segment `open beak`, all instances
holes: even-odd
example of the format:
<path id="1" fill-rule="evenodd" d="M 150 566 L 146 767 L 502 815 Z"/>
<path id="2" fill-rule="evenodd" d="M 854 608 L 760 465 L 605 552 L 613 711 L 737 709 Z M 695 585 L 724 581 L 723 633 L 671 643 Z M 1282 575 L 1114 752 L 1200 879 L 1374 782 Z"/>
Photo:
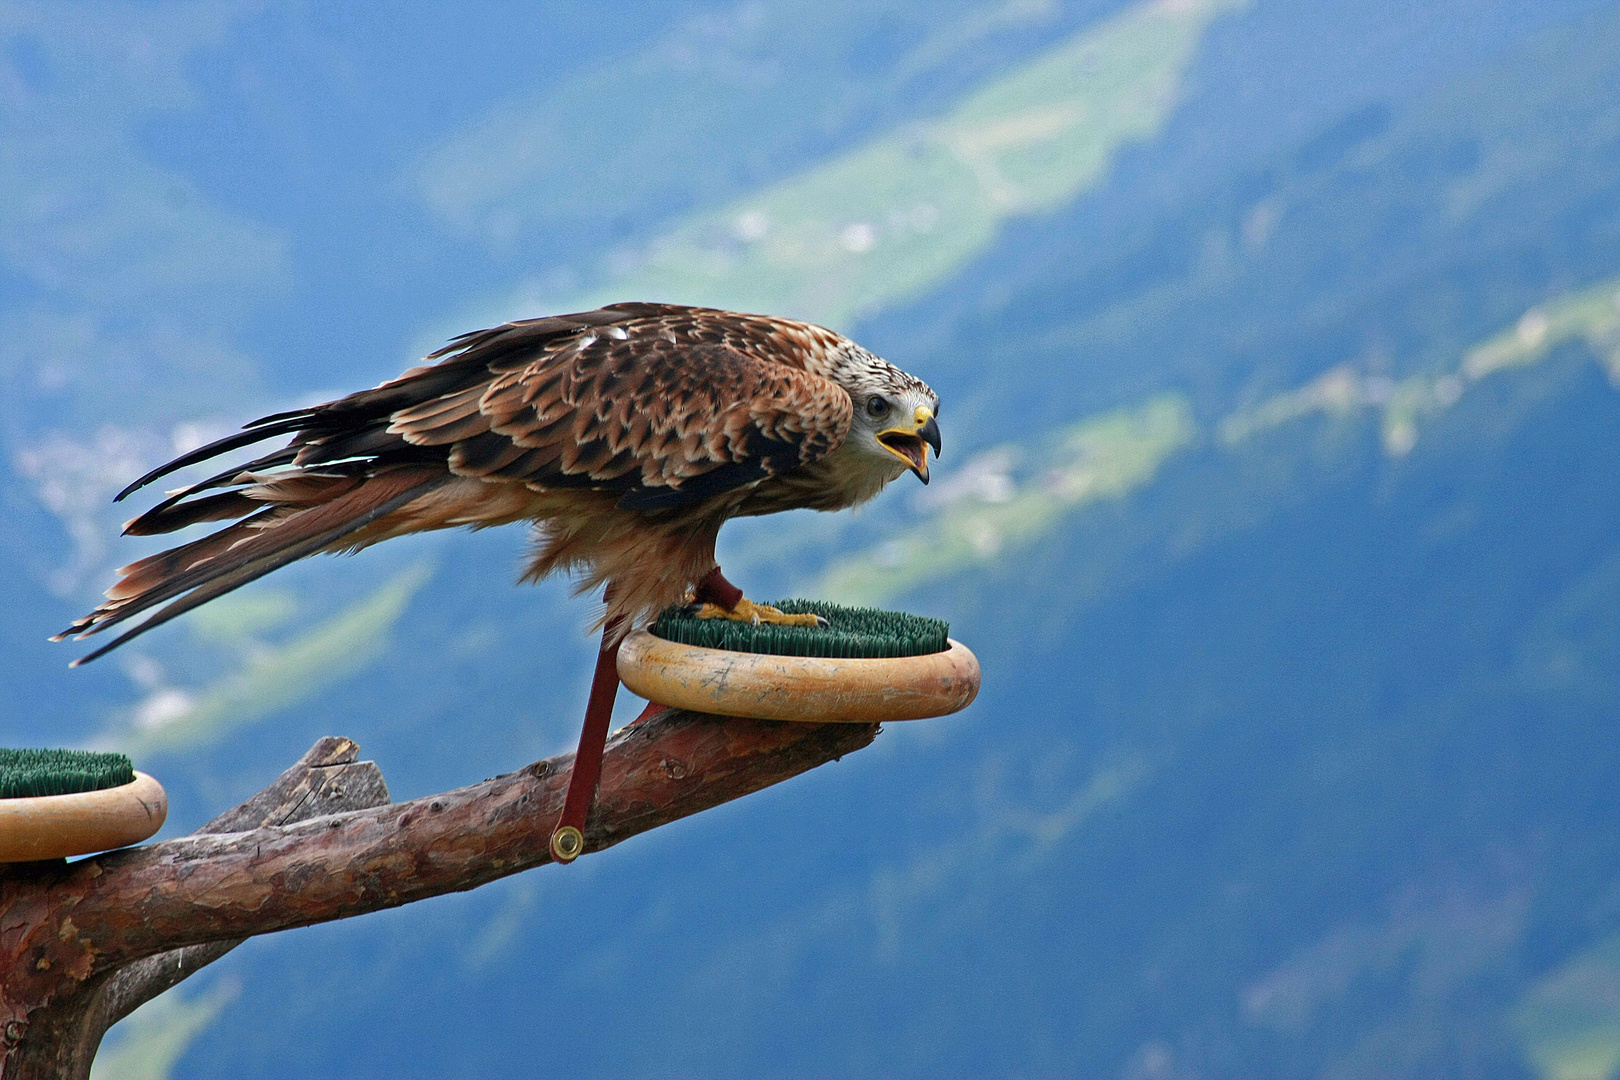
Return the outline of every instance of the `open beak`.
<path id="1" fill-rule="evenodd" d="M 936 457 L 941 453 L 941 438 L 936 419 L 928 408 L 919 406 L 915 411 L 912 426 L 892 428 L 879 433 L 876 437 L 883 446 L 898 457 L 927 485 L 929 479 L 927 456 L 928 447 L 932 447 Z"/>

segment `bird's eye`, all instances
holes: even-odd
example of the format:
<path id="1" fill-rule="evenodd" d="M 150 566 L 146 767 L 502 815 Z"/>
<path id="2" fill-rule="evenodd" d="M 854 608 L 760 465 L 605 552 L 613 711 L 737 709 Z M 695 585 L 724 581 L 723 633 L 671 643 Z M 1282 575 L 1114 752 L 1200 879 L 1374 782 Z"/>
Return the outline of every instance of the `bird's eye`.
<path id="1" fill-rule="evenodd" d="M 890 412 L 891 406 L 886 399 L 878 395 L 873 395 L 866 401 L 866 410 L 872 418 L 882 418 Z"/>

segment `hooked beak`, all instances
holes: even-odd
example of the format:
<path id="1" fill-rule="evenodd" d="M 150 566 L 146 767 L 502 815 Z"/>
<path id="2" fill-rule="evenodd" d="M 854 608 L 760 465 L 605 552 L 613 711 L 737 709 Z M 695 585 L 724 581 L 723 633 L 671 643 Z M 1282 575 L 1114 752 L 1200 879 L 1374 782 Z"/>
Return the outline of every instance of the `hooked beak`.
<path id="1" fill-rule="evenodd" d="M 902 460 L 926 485 L 929 480 L 929 472 L 927 462 L 927 448 L 932 447 L 937 458 L 941 450 L 941 438 L 938 424 L 930 409 L 920 406 L 915 410 L 912 426 L 892 428 L 879 433 L 876 437 L 883 446 Z"/>

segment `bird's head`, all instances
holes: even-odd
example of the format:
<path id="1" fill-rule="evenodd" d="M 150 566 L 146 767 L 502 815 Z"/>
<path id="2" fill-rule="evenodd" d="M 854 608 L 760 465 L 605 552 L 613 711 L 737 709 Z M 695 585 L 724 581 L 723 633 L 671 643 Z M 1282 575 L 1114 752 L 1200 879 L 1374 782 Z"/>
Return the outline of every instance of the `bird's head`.
<path id="1" fill-rule="evenodd" d="M 928 448 L 938 457 L 942 446 L 937 418 L 940 403 L 934 391 L 920 380 L 862 349 L 846 358 L 835 378 L 851 396 L 855 414 L 845 445 L 870 457 L 875 465 L 891 468 L 898 464 L 913 471 L 925 485 L 929 480 Z"/>

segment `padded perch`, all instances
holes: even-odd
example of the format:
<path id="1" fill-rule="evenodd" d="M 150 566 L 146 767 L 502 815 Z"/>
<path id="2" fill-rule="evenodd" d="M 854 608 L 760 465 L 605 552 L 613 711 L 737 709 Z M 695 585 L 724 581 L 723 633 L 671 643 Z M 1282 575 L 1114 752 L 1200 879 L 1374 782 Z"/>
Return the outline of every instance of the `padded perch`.
<path id="1" fill-rule="evenodd" d="M 619 678 L 632 692 L 659 704 L 724 715 L 806 722 L 877 722 L 929 718 L 959 711 L 973 701 L 980 684 L 980 668 L 971 650 L 947 636 L 948 627 L 938 621 L 896 613 L 853 610 L 815 602 L 789 601 L 779 605 L 785 612 L 813 611 L 831 621 L 828 629 L 760 626 L 717 620 L 698 620 L 670 611 L 649 631 L 639 631 L 626 637 L 618 656 Z M 719 648 L 693 643 L 707 641 L 724 644 Z"/>
<path id="2" fill-rule="evenodd" d="M 0 799 L 0 863 L 33 861 L 82 855 L 137 844 L 152 837 L 165 821 L 168 807 L 166 793 L 157 780 L 141 771 L 133 771 L 133 781 L 119 786 L 71 793 Z"/>

